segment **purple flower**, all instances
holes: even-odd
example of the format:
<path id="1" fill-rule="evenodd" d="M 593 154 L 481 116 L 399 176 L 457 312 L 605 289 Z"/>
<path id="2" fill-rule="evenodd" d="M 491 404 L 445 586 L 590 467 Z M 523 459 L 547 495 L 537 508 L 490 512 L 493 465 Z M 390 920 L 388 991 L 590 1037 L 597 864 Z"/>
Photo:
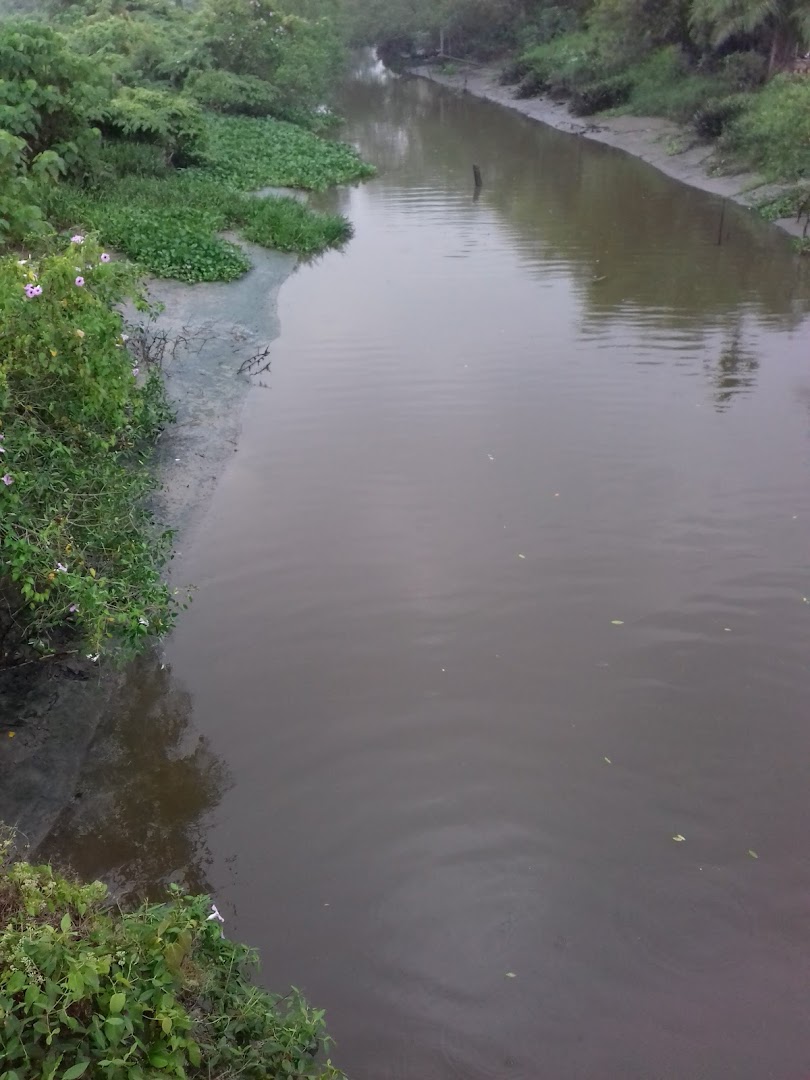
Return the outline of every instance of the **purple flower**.
<path id="1" fill-rule="evenodd" d="M 59 562 L 56 567 L 56 572 L 61 573 L 67 573 L 67 566 Z"/>
<path id="2" fill-rule="evenodd" d="M 85 279 L 81 276 L 77 276 L 75 279 L 75 285 L 78 287 L 82 287 L 85 283 Z"/>
<path id="3" fill-rule="evenodd" d="M 68 609 L 70 613 L 74 613 L 78 611 L 78 606 L 75 604 L 71 604 Z"/>
<path id="4" fill-rule="evenodd" d="M 75 244 L 82 244 L 84 241 L 84 236 L 80 234 L 77 234 L 71 237 L 71 242 Z"/>
<path id="5" fill-rule="evenodd" d="M 133 367 L 132 369 L 132 373 L 133 377 L 137 377 L 139 374 L 139 368 L 137 367 Z"/>
<path id="6" fill-rule="evenodd" d="M 43 291 L 42 286 L 37 285 L 33 287 L 33 296 L 37 296 L 41 295 Z"/>
<path id="7" fill-rule="evenodd" d="M 2 481 L 6 486 L 10 486 L 14 481 L 12 477 L 8 474 L 6 474 L 2 477 Z"/>
<path id="8" fill-rule="evenodd" d="M 35 286 L 31 284 L 25 285 L 25 293 L 28 298 L 32 298 L 37 295 Z"/>
<path id="9" fill-rule="evenodd" d="M 100 260 L 102 263 L 106 263 L 110 261 L 110 255 L 106 253 L 102 253 L 100 256 Z"/>

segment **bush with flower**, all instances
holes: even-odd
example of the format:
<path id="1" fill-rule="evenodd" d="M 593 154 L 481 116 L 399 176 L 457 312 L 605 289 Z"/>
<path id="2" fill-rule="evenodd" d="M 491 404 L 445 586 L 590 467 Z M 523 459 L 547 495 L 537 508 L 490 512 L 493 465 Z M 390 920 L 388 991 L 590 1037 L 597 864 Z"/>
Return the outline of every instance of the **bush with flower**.
<path id="1" fill-rule="evenodd" d="M 164 633 L 172 623 L 176 604 L 160 574 L 171 548 L 171 535 L 155 526 L 146 504 L 154 481 L 145 461 L 157 432 L 169 418 L 160 372 L 152 368 L 136 376 L 125 344 L 123 319 L 115 306 L 129 297 L 143 311 L 147 306 L 133 268 L 101 251 L 94 239 L 76 234 L 70 241 L 53 242 L 51 252 L 39 258 L 0 258 L 0 668 L 32 658 L 80 650 L 94 657 L 106 651 L 135 650 L 151 635 Z"/>

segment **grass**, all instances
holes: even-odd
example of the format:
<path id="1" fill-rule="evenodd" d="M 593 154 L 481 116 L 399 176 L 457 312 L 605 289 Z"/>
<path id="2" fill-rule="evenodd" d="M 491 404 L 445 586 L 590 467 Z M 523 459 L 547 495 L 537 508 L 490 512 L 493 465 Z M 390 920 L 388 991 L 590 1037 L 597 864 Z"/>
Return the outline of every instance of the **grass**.
<path id="1" fill-rule="evenodd" d="M 50 193 L 47 209 L 50 219 L 66 227 L 92 229 L 109 246 L 118 250 L 154 275 L 190 282 L 237 279 L 251 266 L 242 249 L 217 234 L 233 228 L 250 241 L 285 252 L 314 255 L 346 241 L 351 235 L 351 226 L 342 215 L 318 213 L 292 198 L 257 198 L 246 193 L 269 185 L 314 190 L 367 177 L 374 172 L 348 145 L 325 140 L 291 124 L 274 120 L 208 116 L 210 152 L 206 165 L 182 170 L 167 170 L 153 153 L 131 143 L 111 144 L 102 155 L 107 177 L 91 188 L 59 184 Z"/>

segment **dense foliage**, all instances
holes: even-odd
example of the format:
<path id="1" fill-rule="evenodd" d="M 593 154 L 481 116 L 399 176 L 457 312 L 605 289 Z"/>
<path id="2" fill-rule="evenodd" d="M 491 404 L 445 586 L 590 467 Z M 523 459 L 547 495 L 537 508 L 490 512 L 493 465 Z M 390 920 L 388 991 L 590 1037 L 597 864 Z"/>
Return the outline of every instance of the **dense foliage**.
<path id="1" fill-rule="evenodd" d="M 189 280 L 233 277 L 247 267 L 246 257 L 212 233 L 249 217 L 252 236 L 264 235 L 284 249 L 309 254 L 348 236 L 348 225 L 280 206 L 262 215 L 277 222 L 273 230 L 254 226 L 255 209 L 236 197 L 229 213 L 212 215 L 194 201 L 215 176 L 236 192 L 248 190 L 251 183 L 322 188 L 370 174 L 351 149 L 318 139 L 310 132 L 324 127 L 331 115 L 325 103 L 342 67 L 344 54 L 331 1 L 290 0 L 282 7 L 267 0 L 208 0 L 188 9 L 165 0 L 87 0 L 59 5 L 54 23 L 0 21 L 0 242 L 22 242 L 48 218 L 54 226 L 97 228 L 104 242 L 140 260 L 145 268 Z M 159 178 L 170 189 L 159 199 L 147 189 L 134 192 L 125 182 Z M 193 167 L 193 182 L 172 183 Z M 151 210 L 156 210 L 150 243 L 147 227 Z M 171 251 L 158 254 L 158 236 Z M 52 189 L 57 176 L 72 181 Z M 223 207 L 226 193 L 220 190 L 217 205 Z M 176 226 L 166 218 L 177 210 Z"/>
<path id="2" fill-rule="evenodd" d="M 127 351 L 123 321 L 114 306 L 127 297 L 143 305 L 131 267 L 113 260 L 90 239 L 76 236 L 66 249 L 37 259 L 0 259 L 0 635 L 0 667 L 26 657 L 80 649 L 93 655 L 112 647 L 135 649 L 149 634 L 164 632 L 173 620 L 175 602 L 160 577 L 171 539 L 155 527 L 144 501 L 153 484 L 142 457 L 168 416 L 158 371 L 137 369 Z"/>
<path id="3" fill-rule="evenodd" d="M 323 1013 L 310 1009 L 295 990 L 282 999 L 257 989 L 248 980 L 256 959 L 250 950 L 224 936 L 219 915 L 207 896 L 190 897 L 173 888 L 167 902 L 125 913 L 110 905 L 102 883 L 82 884 L 59 876 L 50 867 L 10 861 L 5 843 L 6 862 L 0 876 L 0 1080 L 156 1080 L 160 1078 L 274 1080 L 291 1077 L 338 1080 L 342 1075 L 327 1062 L 318 1064 L 318 1052 L 328 1040 L 323 1031 Z"/>

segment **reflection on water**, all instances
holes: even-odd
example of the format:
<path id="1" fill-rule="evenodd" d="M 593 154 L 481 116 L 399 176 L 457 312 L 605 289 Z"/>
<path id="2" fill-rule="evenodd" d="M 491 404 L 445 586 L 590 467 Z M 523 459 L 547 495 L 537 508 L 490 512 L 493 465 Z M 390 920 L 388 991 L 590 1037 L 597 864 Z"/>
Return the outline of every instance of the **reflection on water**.
<path id="1" fill-rule="evenodd" d="M 193 733 L 191 696 L 175 684 L 171 670 L 152 655 L 136 662 L 106 725 L 99 732 L 79 782 L 72 807 L 65 811 L 38 855 L 62 861 L 67 857 L 73 869 L 87 879 L 104 878 L 120 897 L 161 897 L 166 884 L 174 880 L 195 893 L 207 891 L 204 818 L 225 792 L 228 781 L 227 767 L 212 754 L 207 740 Z"/>
<path id="2" fill-rule="evenodd" d="M 188 689 L 202 749 L 172 750 L 189 708 L 163 709 L 157 672 L 138 674 L 156 693 L 133 702 L 114 739 L 112 764 L 95 775 L 112 811 L 65 821 L 58 844 L 85 867 L 147 884 L 191 867 L 223 900 L 233 932 L 261 948 L 271 985 L 297 984 L 327 1010 L 339 1060 L 357 1080 L 652 1080 L 799 1078 L 807 1073 L 808 741 L 808 473 L 807 269 L 783 238 L 743 212 L 726 211 L 728 237 L 717 245 L 718 204 L 629 158 L 423 81 L 377 72 L 346 90 L 347 135 L 381 168 L 376 181 L 322 197 L 351 215 L 355 240 L 290 279 L 281 294 L 282 335 L 271 349 L 270 390 L 250 395 L 239 449 L 184 565 L 199 593 L 168 647 L 175 680 Z M 472 163 L 482 166 L 485 188 L 474 201 Z M 205 866 L 194 839 L 205 819 Z"/>

